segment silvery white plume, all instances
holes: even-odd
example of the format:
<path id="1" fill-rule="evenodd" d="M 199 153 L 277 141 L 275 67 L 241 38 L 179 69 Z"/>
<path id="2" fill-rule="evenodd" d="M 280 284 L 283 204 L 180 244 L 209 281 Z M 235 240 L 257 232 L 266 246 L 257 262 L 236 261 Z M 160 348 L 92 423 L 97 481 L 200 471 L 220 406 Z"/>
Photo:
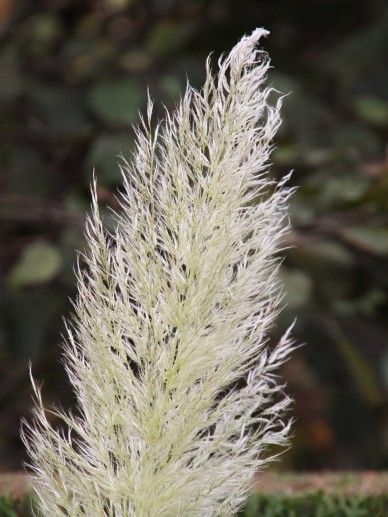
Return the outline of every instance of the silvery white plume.
<path id="1" fill-rule="evenodd" d="M 54 410 L 66 425 L 66 433 L 52 427 L 43 408 L 40 391 L 34 384 L 37 401 L 34 425 L 25 424 L 23 438 L 28 447 L 34 472 L 34 487 L 44 515 L 129 517 L 180 516 L 232 516 L 245 501 L 253 474 L 269 461 L 267 446 L 286 444 L 290 424 L 281 419 L 290 400 L 283 394 L 276 371 L 293 347 L 287 333 L 275 348 L 268 346 L 269 331 L 280 309 L 281 297 L 277 278 L 280 242 L 287 230 L 286 206 L 290 193 L 283 180 L 277 183 L 268 175 L 268 161 L 274 135 L 280 123 L 280 99 L 273 106 L 268 102 L 273 89 L 264 86 L 270 59 L 255 46 L 267 32 L 259 28 L 239 42 L 225 59 L 220 60 L 218 74 L 213 78 L 208 61 L 206 82 L 201 93 L 188 86 L 177 110 L 151 131 L 152 102 L 137 131 L 137 145 L 132 161 L 122 163 L 124 187 L 115 231 L 111 236 L 104 232 L 93 190 L 93 211 L 85 230 L 89 247 L 85 270 L 78 270 L 78 296 L 75 306 L 75 319 L 68 329 L 64 361 L 78 400 L 77 416 Z"/>

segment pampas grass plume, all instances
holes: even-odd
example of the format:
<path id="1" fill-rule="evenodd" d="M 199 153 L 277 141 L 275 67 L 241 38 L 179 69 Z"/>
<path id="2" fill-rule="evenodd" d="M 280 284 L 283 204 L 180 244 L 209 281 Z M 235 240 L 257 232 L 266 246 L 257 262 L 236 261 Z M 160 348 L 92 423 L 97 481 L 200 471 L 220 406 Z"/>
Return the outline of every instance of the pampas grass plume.
<path id="1" fill-rule="evenodd" d="M 152 100 L 136 131 L 136 148 L 131 161 L 121 161 L 123 188 L 120 195 L 121 209 L 116 215 L 116 229 L 109 234 L 103 229 L 94 184 L 92 212 L 85 228 L 88 247 L 84 268 L 77 267 L 78 296 L 74 306 L 74 318 L 68 323 L 64 354 L 65 366 L 79 404 L 76 413 L 51 410 L 65 424 L 59 430 L 51 425 L 37 384 L 33 381 L 36 399 L 34 423 L 24 423 L 22 434 L 31 458 L 34 487 L 43 515 L 76 517 L 230 516 L 237 512 L 246 499 L 253 475 L 270 461 L 268 446 L 287 444 L 289 421 L 283 414 L 289 403 L 276 372 L 293 347 L 288 331 L 275 347 L 269 346 L 269 332 L 280 309 L 282 297 L 278 279 L 279 251 L 287 228 L 287 201 L 291 192 L 285 178 L 278 182 L 271 178 L 267 169 L 273 138 L 280 124 L 281 98 L 271 103 L 274 91 L 265 84 L 270 60 L 257 44 L 266 31 L 259 28 L 239 42 L 226 57 L 220 59 L 215 76 L 208 59 L 206 83 L 200 92 L 188 86 L 179 106 L 152 130 Z"/>

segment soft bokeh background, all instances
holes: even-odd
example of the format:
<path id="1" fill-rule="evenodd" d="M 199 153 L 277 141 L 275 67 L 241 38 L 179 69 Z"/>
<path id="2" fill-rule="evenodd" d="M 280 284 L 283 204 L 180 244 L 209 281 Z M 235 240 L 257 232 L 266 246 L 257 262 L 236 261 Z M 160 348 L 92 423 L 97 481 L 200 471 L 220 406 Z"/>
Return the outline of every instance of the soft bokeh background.
<path id="1" fill-rule="evenodd" d="M 26 455 L 18 437 L 20 416 L 30 414 L 31 392 L 26 364 L 31 358 L 35 376 L 44 381 L 45 400 L 67 406 L 74 404 L 60 361 L 59 347 L 63 316 L 70 311 L 69 297 L 75 294 L 73 268 L 75 249 L 83 249 L 82 226 L 90 201 L 88 187 L 94 165 L 99 179 L 99 195 L 103 204 L 114 206 L 114 192 L 119 179 L 116 155 L 129 152 L 132 142 L 131 124 L 145 105 L 147 84 L 161 114 L 164 104 L 171 107 L 185 88 L 186 76 L 197 87 L 203 82 L 205 57 L 213 49 L 215 56 L 231 48 L 242 35 L 261 25 L 272 31 L 265 44 L 274 65 L 270 81 L 283 92 L 291 92 L 284 104 L 282 125 L 273 159 L 276 176 L 295 168 L 293 182 L 299 186 L 291 207 L 294 228 L 283 270 L 288 304 L 273 338 L 297 316 L 296 340 L 305 344 L 282 371 L 295 400 L 294 412 L 296 417 L 292 449 L 284 456 L 280 468 L 307 469 L 388 468 L 388 318 L 388 99 L 388 12 L 385 1 L 317 0 L 254 1 L 250 0 L 19 0 L 0 0 L 0 470 L 19 468 Z"/>

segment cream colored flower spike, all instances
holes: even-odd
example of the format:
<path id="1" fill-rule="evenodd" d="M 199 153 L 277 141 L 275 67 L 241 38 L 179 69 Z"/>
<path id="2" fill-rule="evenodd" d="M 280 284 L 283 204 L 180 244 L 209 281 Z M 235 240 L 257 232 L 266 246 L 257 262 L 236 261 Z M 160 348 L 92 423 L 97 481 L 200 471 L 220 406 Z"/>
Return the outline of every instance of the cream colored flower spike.
<path id="1" fill-rule="evenodd" d="M 267 31 L 259 29 L 244 37 L 218 65 L 218 73 L 213 77 L 208 60 L 206 81 L 201 93 L 188 86 L 178 109 L 151 131 L 152 101 L 137 131 L 137 145 L 132 161 L 122 163 L 123 182 L 122 207 L 113 236 L 103 231 L 93 188 L 93 211 L 85 230 L 89 248 L 85 270 L 78 269 L 78 296 L 75 306 L 75 319 L 69 327 L 65 350 L 65 366 L 79 402 L 77 416 L 56 411 L 69 430 L 56 431 L 47 420 L 39 389 L 34 385 L 37 400 L 34 425 L 24 424 L 23 438 L 31 455 L 36 493 L 44 516 L 96 517 L 233 516 L 246 500 L 252 475 L 269 461 L 267 446 L 286 444 L 290 424 L 281 418 L 289 402 L 275 373 L 293 347 L 287 333 L 275 348 L 268 346 L 268 333 L 280 309 L 281 295 L 277 278 L 279 245 L 287 229 L 286 205 L 291 192 L 285 185 L 287 178 L 278 183 L 268 176 L 268 163 L 273 137 L 280 123 L 280 99 L 273 106 L 269 102 L 271 91 L 265 84 L 270 59 L 256 46 Z"/>

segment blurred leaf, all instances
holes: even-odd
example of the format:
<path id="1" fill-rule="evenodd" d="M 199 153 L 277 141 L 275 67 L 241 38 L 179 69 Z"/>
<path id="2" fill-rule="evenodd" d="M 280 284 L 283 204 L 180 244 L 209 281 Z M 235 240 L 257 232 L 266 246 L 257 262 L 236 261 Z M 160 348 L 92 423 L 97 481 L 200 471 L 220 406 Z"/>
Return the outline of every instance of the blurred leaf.
<path id="1" fill-rule="evenodd" d="M 333 147 L 337 149 L 338 158 L 356 159 L 374 157 L 381 152 L 381 143 L 377 135 L 370 129 L 363 124 L 359 123 L 353 123 L 343 121 L 333 129 Z"/>
<path id="2" fill-rule="evenodd" d="M 26 19 L 22 27 L 22 31 L 29 35 L 30 41 L 32 40 L 37 43 L 48 45 L 52 44 L 61 34 L 63 29 L 61 19 L 53 13 L 46 12 L 32 16 Z"/>
<path id="3" fill-rule="evenodd" d="M 120 58 L 120 65 L 126 70 L 132 72 L 142 72 L 150 66 L 152 62 L 150 55 L 146 52 L 142 50 L 132 50 L 123 54 Z"/>
<path id="4" fill-rule="evenodd" d="M 37 128 L 42 129 L 49 129 L 57 133 L 67 133 L 84 135 L 91 127 L 87 120 L 82 97 L 79 96 L 77 92 L 70 89 L 55 88 L 44 84 L 33 84 L 30 88 L 30 94 L 33 101 L 39 110 L 39 122 L 35 123 Z"/>
<path id="5" fill-rule="evenodd" d="M 371 317 L 376 309 L 384 303 L 386 299 L 385 293 L 380 289 L 369 289 L 362 297 L 349 300 L 337 300 L 334 305 L 336 312 L 342 316 L 353 316 L 359 314 Z"/>
<path id="6" fill-rule="evenodd" d="M 323 260 L 335 264 L 339 266 L 348 267 L 354 265 L 355 261 L 353 255 L 346 249 L 342 245 L 335 241 L 321 240 L 314 241 L 314 246 L 311 246 L 310 252 L 312 260 Z"/>
<path id="7" fill-rule="evenodd" d="M 301 161 L 302 155 L 302 151 L 297 144 L 280 144 L 275 150 L 272 155 L 272 158 L 275 164 L 280 165 L 285 165 L 294 164 Z"/>
<path id="8" fill-rule="evenodd" d="M 275 150 L 272 156 L 275 165 L 284 165 L 294 167 L 300 164 L 304 164 L 310 167 L 319 167 L 328 163 L 332 158 L 333 153 L 330 149 L 320 148 L 311 148 L 303 147 L 299 144 L 293 143 L 291 144 L 280 144 Z"/>
<path id="9" fill-rule="evenodd" d="M 292 135 L 292 140 L 297 142 L 300 146 L 308 148 L 315 147 L 317 143 L 323 140 L 326 131 L 332 131 L 333 121 L 333 114 L 329 108 L 323 103 L 321 99 L 310 94 L 295 78 L 274 72 L 271 75 L 274 85 L 281 93 L 290 93 L 283 101 L 283 121 L 280 130 L 281 134 Z"/>
<path id="10" fill-rule="evenodd" d="M 312 298 L 313 302 L 322 308 L 332 310 L 332 306 L 335 301 L 348 298 L 351 294 L 353 288 L 352 281 L 354 277 L 354 273 L 351 263 L 351 257 L 342 253 L 340 244 L 337 249 L 324 241 L 315 238 L 302 240 L 295 248 L 290 250 L 287 255 L 293 266 L 307 273 L 309 278 L 313 279 L 314 291 Z M 322 245 L 322 253 L 319 252 Z"/>
<path id="11" fill-rule="evenodd" d="M 19 260 L 12 269 L 8 276 L 8 284 L 14 287 L 21 287 L 46 282 L 54 278 L 61 270 L 62 262 L 61 256 L 58 248 L 43 240 L 39 240 L 31 243 L 25 247 Z"/>
<path id="12" fill-rule="evenodd" d="M 297 270 L 292 270 L 288 268 L 284 268 L 281 275 L 284 282 L 285 304 L 286 302 L 288 308 L 294 309 L 302 306 L 306 304 L 310 297 L 312 289 L 312 284 L 311 280 L 304 272 Z"/>
<path id="13" fill-rule="evenodd" d="M 89 103 L 94 112 L 102 119 L 106 122 L 115 124 L 116 123 L 128 125 L 137 119 L 139 110 L 144 106 L 145 98 L 145 93 L 132 78 L 125 78 L 100 82 L 93 86 L 89 93 Z"/>
<path id="14" fill-rule="evenodd" d="M 76 281 L 74 270 L 74 266 L 76 262 L 77 252 L 83 252 L 85 247 L 85 239 L 83 233 L 83 228 L 67 227 L 62 231 L 59 243 L 63 264 L 63 271 L 61 275 L 61 281 L 65 281 L 71 289 L 74 289 Z"/>
<path id="15" fill-rule="evenodd" d="M 47 194 L 56 178 L 55 174 L 48 170 L 47 164 L 38 149 L 33 146 L 20 144 L 18 147 L 12 147 L 6 161 L 10 187 L 16 194 L 37 195 L 43 196 Z"/>
<path id="16" fill-rule="evenodd" d="M 44 12 L 26 18 L 20 26 L 19 31 L 25 54 L 30 56 L 36 59 L 51 52 L 55 48 L 54 46 L 63 33 L 63 28 L 61 19 L 53 13 Z"/>
<path id="17" fill-rule="evenodd" d="M 341 232 L 347 240 L 359 246 L 364 248 L 368 251 L 379 254 L 388 254 L 388 228 L 384 227 L 374 227 L 360 226 L 358 227 L 352 227 L 344 228 Z"/>
<path id="18" fill-rule="evenodd" d="M 129 132 L 126 134 L 107 134 L 99 136 L 93 143 L 87 158 L 87 168 L 89 173 L 95 168 L 99 180 L 106 184 L 112 184 L 117 183 L 120 179 L 120 171 L 119 167 L 120 157 L 121 153 L 124 157 L 128 157 L 131 146 L 131 138 Z"/>
<path id="19" fill-rule="evenodd" d="M 344 94 L 348 96 L 350 91 L 371 90 L 386 92 L 386 87 L 388 80 L 388 72 L 387 67 L 378 65 L 385 62 L 388 48 L 387 32 L 388 28 L 388 17 L 386 9 L 376 16 L 375 20 L 364 28 L 354 32 L 342 40 L 342 44 L 337 47 L 335 52 L 329 53 L 329 60 Z"/>
<path id="20" fill-rule="evenodd" d="M 62 51 L 62 58 L 65 64 L 65 71 L 66 77 L 70 83 L 76 83 L 91 79 L 95 82 L 100 75 L 106 73 L 109 63 L 116 57 L 117 49 L 109 40 L 99 37 L 101 19 L 91 16 L 84 19 L 85 25 L 81 24 L 80 33 L 67 41 L 65 46 Z"/>
<path id="21" fill-rule="evenodd" d="M 183 91 L 183 87 L 180 82 L 176 77 L 169 75 L 165 75 L 160 80 L 160 87 L 162 91 L 163 96 L 166 96 L 169 100 L 174 101 L 178 100 Z"/>
<path id="22" fill-rule="evenodd" d="M 292 220 L 295 223 L 299 224 L 311 222 L 314 218 L 314 212 L 313 207 L 309 206 L 304 200 L 301 195 L 300 189 L 293 197 L 290 202 L 289 213 Z"/>
<path id="23" fill-rule="evenodd" d="M 343 357 L 364 399 L 372 406 L 381 404 L 383 400 L 383 395 L 378 380 L 374 371 L 366 359 L 360 352 L 356 346 L 350 341 L 337 323 L 333 319 L 328 326 L 339 351 Z"/>
<path id="24" fill-rule="evenodd" d="M 145 47 L 154 55 L 163 55 L 173 51 L 182 46 L 182 45 L 190 36 L 192 32 L 192 24 L 186 21 L 181 21 L 177 22 L 170 20 L 164 20 L 153 26 L 148 36 L 148 40 Z"/>
<path id="25" fill-rule="evenodd" d="M 354 202 L 359 200 L 368 190 L 370 183 L 369 181 L 363 178 L 348 174 L 339 175 L 330 177 L 322 186 L 319 195 L 319 201 L 326 206 L 331 206 L 336 202 Z"/>
<path id="26" fill-rule="evenodd" d="M 66 192 L 63 198 L 63 203 L 65 208 L 70 212 L 78 213 L 82 213 L 87 210 L 88 210 L 90 206 L 89 202 L 85 198 L 80 192 L 74 189 L 75 190 L 70 190 Z"/>
<path id="27" fill-rule="evenodd" d="M 388 103 L 378 98 L 370 96 L 364 96 L 356 98 L 355 103 L 355 107 L 356 111 L 360 117 L 364 121 L 373 125 L 380 126 L 384 127 L 388 125 Z"/>
<path id="28" fill-rule="evenodd" d="M 333 150 L 328 148 L 312 148 L 306 149 L 303 153 L 303 159 L 304 163 L 311 167 L 321 167 L 325 165 L 331 161 L 333 157 Z"/>
<path id="29" fill-rule="evenodd" d="M 55 323 L 54 328 L 54 340 L 58 340 L 58 326 L 61 321 L 61 316 L 64 312 L 66 301 L 61 291 L 45 286 L 36 286 L 27 290 L 7 289 L 5 294 L 6 301 L 0 299 L 0 309 L 2 317 L 4 317 L 7 331 L 7 340 L 6 344 L 12 357 L 21 357 L 24 359 L 33 359 L 39 351 L 42 346 L 47 343 L 52 324 Z"/>

